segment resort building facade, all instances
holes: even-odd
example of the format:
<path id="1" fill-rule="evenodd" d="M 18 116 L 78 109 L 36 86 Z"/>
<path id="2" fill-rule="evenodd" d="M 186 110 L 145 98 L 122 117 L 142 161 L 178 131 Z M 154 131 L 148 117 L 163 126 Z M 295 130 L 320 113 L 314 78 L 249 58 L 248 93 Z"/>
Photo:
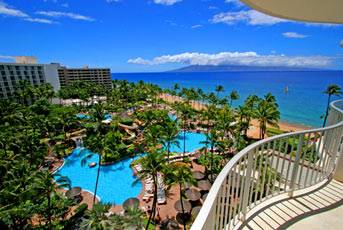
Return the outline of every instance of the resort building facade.
<path id="1" fill-rule="evenodd" d="M 14 99 L 15 94 L 16 90 L 16 83 L 22 80 L 28 80 L 32 86 L 36 87 L 42 84 L 46 83 L 50 83 L 54 88 L 57 92 L 60 88 L 60 82 L 58 76 L 58 64 L 39 64 L 31 57 L 28 59 L 21 57 L 14 59 L 17 61 L 14 63 L 0 63 L 0 98 L 7 99 Z"/>
<path id="2" fill-rule="evenodd" d="M 62 66 L 58 68 L 58 70 L 59 80 L 61 84 L 61 87 L 66 86 L 68 86 L 71 82 L 78 81 L 85 81 L 94 82 L 98 84 L 103 84 L 106 88 L 111 89 L 112 85 L 111 80 L 111 73 L 110 68 L 88 68 L 88 66 L 85 66 L 81 68 L 68 68 L 64 66 Z"/>

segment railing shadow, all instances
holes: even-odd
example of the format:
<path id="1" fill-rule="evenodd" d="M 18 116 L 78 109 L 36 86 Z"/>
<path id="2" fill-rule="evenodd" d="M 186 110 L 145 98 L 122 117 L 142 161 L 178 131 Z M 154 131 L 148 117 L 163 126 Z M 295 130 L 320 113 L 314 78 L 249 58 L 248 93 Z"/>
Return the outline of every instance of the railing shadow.
<path id="1" fill-rule="evenodd" d="M 334 180 L 328 180 L 327 182 L 318 188 L 309 192 L 291 198 L 287 198 L 271 203 L 255 213 L 239 226 L 238 230 L 247 229 L 255 230 L 260 229 L 278 229 L 280 230 L 287 229 L 294 224 L 308 217 L 331 210 L 340 206 L 343 205 L 343 184 Z"/>

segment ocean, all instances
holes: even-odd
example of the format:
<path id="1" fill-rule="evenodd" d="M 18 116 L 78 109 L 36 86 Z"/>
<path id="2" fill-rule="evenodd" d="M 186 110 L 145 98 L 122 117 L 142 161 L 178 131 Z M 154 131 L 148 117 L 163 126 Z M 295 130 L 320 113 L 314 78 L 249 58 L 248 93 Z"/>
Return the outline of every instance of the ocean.
<path id="1" fill-rule="evenodd" d="M 163 89 L 171 89 L 176 83 L 183 87 L 188 87 L 201 88 L 205 93 L 214 92 L 216 85 L 223 85 L 225 92 L 220 93 L 220 97 L 228 95 L 231 91 L 236 90 L 240 96 L 239 100 L 233 102 L 233 107 L 237 107 L 238 105 L 242 105 L 248 95 L 255 94 L 261 97 L 269 92 L 273 94 L 276 98 L 281 116 L 280 120 L 313 127 L 321 127 L 323 122 L 319 117 L 325 113 L 328 95 L 321 93 L 331 84 L 336 84 L 343 88 L 343 71 L 295 71 L 269 72 L 260 71 L 258 72 L 185 72 L 181 73 L 173 72 L 149 73 L 112 73 L 112 79 L 126 80 L 136 82 L 143 80 L 144 82 L 157 84 Z M 331 100 L 337 100 L 339 97 L 333 96 Z M 288 88 L 288 92 L 286 94 L 286 88 Z"/>

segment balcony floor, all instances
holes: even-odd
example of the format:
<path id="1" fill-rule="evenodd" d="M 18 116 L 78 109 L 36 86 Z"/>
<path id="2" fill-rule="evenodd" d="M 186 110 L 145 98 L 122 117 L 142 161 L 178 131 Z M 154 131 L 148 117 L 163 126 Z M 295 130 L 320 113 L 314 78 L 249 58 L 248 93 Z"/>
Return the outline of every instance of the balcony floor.
<path id="1" fill-rule="evenodd" d="M 309 229 L 314 230 L 324 229 L 327 230 L 342 229 L 343 223 L 343 183 L 331 179 L 314 190 L 308 189 L 295 192 L 293 198 L 289 198 L 285 195 L 278 197 L 278 200 L 269 201 L 267 204 L 263 204 L 253 209 L 254 213 L 247 217 L 246 222 L 237 229 L 252 230 L 282 229 L 301 230 Z"/>

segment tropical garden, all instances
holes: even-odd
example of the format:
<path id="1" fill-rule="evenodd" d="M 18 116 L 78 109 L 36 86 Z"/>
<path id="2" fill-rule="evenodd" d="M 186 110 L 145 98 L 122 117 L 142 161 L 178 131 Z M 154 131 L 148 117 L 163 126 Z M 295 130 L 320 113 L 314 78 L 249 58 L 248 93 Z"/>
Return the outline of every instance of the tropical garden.
<path id="1" fill-rule="evenodd" d="M 176 153 L 171 151 L 172 146 L 180 147 L 180 154 L 186 154 L 186 132 L 200 130 L 207 138 L 201 143 L 203 148 L 199 149 L 201 156 L 196 162 L 204 167 L 206 176 L 210 175 L 210 182 L 213 183 L 215 177 L 236 153 L 257 140 L 248 136 L 248 131 L 253 119 L 259 123 L 260 139 L 279 133 L 277 129 L 280 116 L 276 99 L 270 92 L 262 97 L 251 95 L 246 98 L 243 104 L 236 108 L 232 107 L 233 101 L 240 99 L 238 91 L 233 91 L 224 96 L 224 86 L 217 86 L 212 93 L 205 93 L 200 89 L 182 88 L 177 84 L 171 89 L 162 89 L 156 85 L 140 81 L 136 83 L 114 79 L 112 90 L 90 82 L 74 82 L 69 86 L 55 92 L 49 83 L 34 88 L 25 80 L 18 82 L 15 101 L 0 99 L 0 223 L 1 229 L 122 229 L 130 227 L 135 229 L 150 228 L 155 224 L 157 195 L 155 187 L 151 214 L 146 217 L 137 206 L 126 210 L 124 215 L 106 215 L 111 205 L 97 202 L 96 198 L 100 167 L 104 164 L 109 164 L 144 153 L 136 163 L 141 164 L 143 169 L 137 175 L 139 181 L 150 176 L 156 185 L 158 174 L 163 174 L 167 191 L 173 186 L 179 186 L 180 201 L 186 197 L 182 188 L 185 183 L 197 185 L 192 175 L 190 158 L 184 157 L 182 162 L 171 163 L 169 157 Z M 73 152 L 76 137 L 82 137 L 84 147 L 91 151 L 81 155 L 85 164 L 92 154 L 99 154 L 98 170 L 92 208 L 79 204 L 64 195 L 65 191 L 70 187 L 70 180 L 54 172 L 54 165 L 48 163 L 59 161 Z M 331 86 L 324 92 L 330 95 L 340 95 L 340 88 Z M 78 99 L 77 103 L 64 104 L 67 99 Z M 170 117 L 170 111 L 174 111 L 175 120 Z M 111 122 L 105 122 L 109 113 L 111 117 Z M 52 103 L 54 98 L 58 98 L 58 103 Z M 184 229 L 188 227 L 184 221 Z"/>

